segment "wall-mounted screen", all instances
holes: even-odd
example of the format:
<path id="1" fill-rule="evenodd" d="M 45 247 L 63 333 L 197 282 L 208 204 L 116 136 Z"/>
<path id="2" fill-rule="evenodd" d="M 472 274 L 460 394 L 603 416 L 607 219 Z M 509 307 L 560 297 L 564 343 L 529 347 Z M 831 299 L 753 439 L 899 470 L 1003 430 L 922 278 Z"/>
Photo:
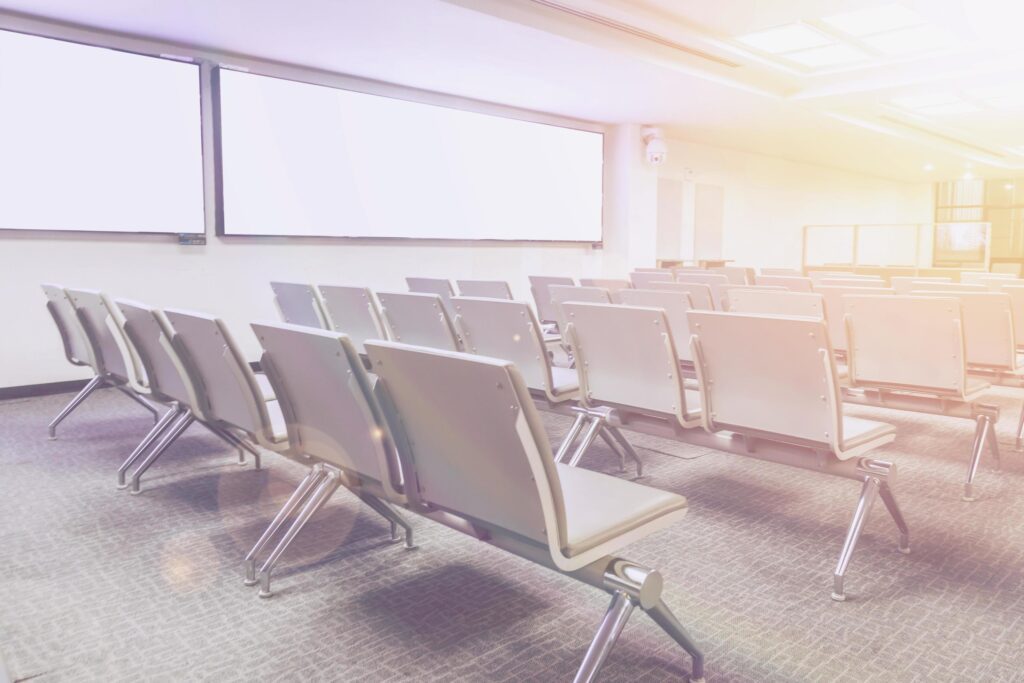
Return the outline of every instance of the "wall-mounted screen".
<path id="1" fill-rule="evenodd" d="M 222 231 L 229 235 L 313 236 L 477 240 L 536 240 L 596 242 L 601 240 L 603 136 L 598 133 L 502 117 L 227 70 L 219 70 L 221 164 L 224 217 Z"/>
<path id="2" fill-rule="evenodd" d="M 0 30 L 0 229 L 181 233 L 204 232 L 199 76 L 196 65 Z"/>

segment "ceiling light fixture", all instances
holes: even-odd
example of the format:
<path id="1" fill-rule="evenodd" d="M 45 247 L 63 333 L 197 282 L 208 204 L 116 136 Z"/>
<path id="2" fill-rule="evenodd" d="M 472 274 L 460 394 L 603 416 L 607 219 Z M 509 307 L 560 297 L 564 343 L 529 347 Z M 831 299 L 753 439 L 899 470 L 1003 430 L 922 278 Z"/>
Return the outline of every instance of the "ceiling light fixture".
<path id="1" fill-rule="evenodd" d="M 772 54 L 778 54 L 834 44 L 835 40 L 805 24 L 795 23 L 755 32 L 736 37 L 737 41 L 749 47 Z"/>
<path id="2" fill-rule="evenodd" d="M 880 52 L 889 57 L 900 57 L 939 50 L 950 49 L 958 46 L 958 41 L 951 33 L 940 28 L 926 25 L 861 38 L 865 45 Z"/>
<path id="3" fill-rule="evenodd" d="M 930 172 L 934 171 L 934 165 L 930 163 L 928 163 L 923 166 L 923 170 L 926 172 Z"/>
<path id="4" fill-rule="evenodd" d="M 919 25 L 925 23 L 922 17 L 908 7 L 898 4 L 891 4 L 863 9 L 823 18 L 824 22 L 843 32 L 853 36 L 864 36 Z"/>
<path id="5" fill-rule="evenodd" d="M 852 46 L 841 44 L 827 46 L 788 53 L 781 56 L 786 59 L 811 68 L 819 68 L 848 65 L 868 61 L 871 57 L 866 53 Z"/>

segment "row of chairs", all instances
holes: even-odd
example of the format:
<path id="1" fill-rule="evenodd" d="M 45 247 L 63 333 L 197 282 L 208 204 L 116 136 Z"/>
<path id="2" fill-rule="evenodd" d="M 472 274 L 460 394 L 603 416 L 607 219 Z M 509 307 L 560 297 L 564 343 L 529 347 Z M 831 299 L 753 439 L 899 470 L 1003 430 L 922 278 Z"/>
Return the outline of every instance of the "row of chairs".
<path id="1" fill-rule="evenodd" d="M 390 523 L 392 539 L 404 528 L 406 547 L 413 547 L 412 528 L 398 509 L 422 516 L 610 593 L 612 602 L 579 668 L 576 681 L 593 681 L 632 611 L 639 606 L 692 656 L 692 680 L 703 679 L 703 654 L 661 598 L 663 582 L 658 572 L 617 556 L 625 546 L 679 521 L 686 514 L 685 498 L 632 482 L 556 463 L 524 377 L 512 362 L 383 341 L 365 341 L 362 354 L 346 334 L 288 324 L 252 324 L 264 351 L 260 361 L 270 387 L 259 380 L 220 318 L 193 312 L 157 309 L 95 293 L 96 307 L 90 307 L 71 290 L 47 285 L 46 290 L 61 337 L 81 355 L 138 358 L 140 384 L 151 399 L 171 407 L 128 460 L 143 458 L 143 472 L 192 421 L 200 421 L 230 443 L 258 453 L 257 446 L 309 465 L 308 473 L 245 558 L 245 583 L 260 586 L 260 596 L 270 596 L 271 571 L 302 527 L 343 486 Z M 595 508 L 594 500 L 617 500 L 622 506 Z M 438 387 L 445 387 L 443 400 L 438 400 Z M 132 477 L 135 492 L 141 472 Z"/>
<path id="2" fill-rule="evenodd" d="M 687 291 L 620 289 L 613 293 L 603 288 L 549 285 L 549 291 L 563 319 L 559 321 L 576 367 L 562 368 L 552 364 L 539 331 L 540 325 L 527 303 L 478 297 L 451 297 L 455 318 L 449 322 L 437 295 L 404 294 L 405 307 L 394 307 L 394 295 L 378 293 L 391 328 L 418 345 L 513 361 L 540 407 L 564 412 L 567 404 L 576 420 L 554 455 L 555 461 L 577 466 L 597 437 L 604 439 L 623 463 L 631 457 L 642 476 L 642 462 L 621 430 L 645 431 L 744 455 L 749 455 L 862 481 L 862 497 L 833 578 L 833 598 L 844 599 L 843 581 L 871 500 L 880 491 L 901 531 L 901 549 L 909 548 L 909 532 L 891 493 L 894 465 L 861 456 L 891 441 L 894 430 L 886 425 L 843 417 L 838 393 L 826 403 L 828 426 L 812 439 L 799 428 L 809 396 L 818 406 L 822 400 L 822 381 L 838 389 L 839 381 L 822 361 L 822 351 L 833 362 L 824 321 L 789 320 L 697 309 Z M 703 336 L 696 324 L 715 330 L 735 319 L 751 329 L 734 332 L 742 344 L 729 353 L 751 357 L 745 346 L 750 339 L 764 339 L 781 358 L 792 355 L 787 347 L 796 329 L 816 340 L 813 354 L 798 357 L 817 371 L 775 376 L 762 367 L 724 357 L 721 362 L 727 367 L 747 367 L 747 384 L 738 380 L 728 394 L 715 398 L 715 410 L 732 402 L 750 406 L 779 405 L 778 387 L 799 380 L 790 390 L 804 399 L 779 407 L 780 421 L 766 426 L 749 412 L 722 428 L 701 402 L 712 393 L 703 385 L 690 339 Z M 564 384 L 549 392 L 548 377 L 564 377 Z M 446 335 L 432 334 L 438 329 L 448 330 Z"/>

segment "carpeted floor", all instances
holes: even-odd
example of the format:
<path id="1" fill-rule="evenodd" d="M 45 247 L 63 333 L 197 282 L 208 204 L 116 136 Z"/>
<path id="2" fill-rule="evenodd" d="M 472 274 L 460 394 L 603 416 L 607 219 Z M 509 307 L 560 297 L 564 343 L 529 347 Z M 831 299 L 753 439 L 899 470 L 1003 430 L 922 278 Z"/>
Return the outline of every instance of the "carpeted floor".
<path id="1" fill-rule="evenodd" d="M 149 418 L 117 392 L 102 390 L 62 425 L 59 441 L 46 440 L 45 423 L 70 396 L 0 402 L 0 664 L 15 681 L 263 681 L 563 681 L 571 678 L 607 605 L 607 595 L 421 519 L 415 519 L 418 550 L 388 544 L 385 523 L 342 490 L 293 545 L 276 572 L 275 597 L 264 601 L 242 583 L 242 557 L 305 471 L 269 453 L 263 471 L 238 466 L 235 455 L 196 425 L 145 477 L 140 497 L 115 489 L 115 469 L 149 427 Z M 643 482 L 688 496 L 691 511 L 682 523 L 630 547 L 624 556 L 662 571 L 668 603 L 706 651 L 709 681 L 1024 681 L 1024 456 L 1011 450 L 1020 395 L 998 390 L 991 398 L 1005 409 L 999 427 L 1004 454 L 1002 472 L 983 460 L 976 504 L 959 501 L 974 425 L 962 420 L 850 407 L 852 415 L 885 419 L 898 427 L 897 442 L 877 455 L 895 461 L 900 469 L 895 489 L 912 529 L 913 554 L 898 554 L 895 529 L 881 504 L 875 508 L 847 578 L 848 602 L 830 601 L 831 572 L 859 491 L 857 483 L 631 434 L 649 468 Z M 603 681 L 680 681 L 689 671 L 689 659 L 639 610 L 634 615 L 605 667 Z M 583 465 L 618 475 L 613 459 L 601 444 Z M 546 416 L 553 439 L 568 427 L 566 418 Z"/>

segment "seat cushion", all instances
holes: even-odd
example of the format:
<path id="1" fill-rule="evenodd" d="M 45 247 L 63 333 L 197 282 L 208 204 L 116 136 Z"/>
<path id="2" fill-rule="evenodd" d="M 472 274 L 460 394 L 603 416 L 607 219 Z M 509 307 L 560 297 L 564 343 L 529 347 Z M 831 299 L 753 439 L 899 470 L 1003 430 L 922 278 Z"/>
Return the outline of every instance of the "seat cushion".
<path id="1" fill-rule="evenodd" d="M 556 395 L 577 391 L 579 387 L 577 371 L 573 368 L 567 368 L 556 366 L 552 366 L 552 393 Z"/>
<path id="2" fill-rule="evenodd" d="M 566 557 L 573 557 L 668 514 L 687 509 L 687 500 L 679 495 L 608 475 L 558 463 L 557 467 L 565 506 L 567 534 L 563 549 Z"/>
<path id="3" fill-rule="evenodd" d="M 842 451 L 850 450 L 876 439 L 897 433 L 895 427 L 889 424 L 850 416 L 844 416 L 842 426 L 843 432 Z"/>

